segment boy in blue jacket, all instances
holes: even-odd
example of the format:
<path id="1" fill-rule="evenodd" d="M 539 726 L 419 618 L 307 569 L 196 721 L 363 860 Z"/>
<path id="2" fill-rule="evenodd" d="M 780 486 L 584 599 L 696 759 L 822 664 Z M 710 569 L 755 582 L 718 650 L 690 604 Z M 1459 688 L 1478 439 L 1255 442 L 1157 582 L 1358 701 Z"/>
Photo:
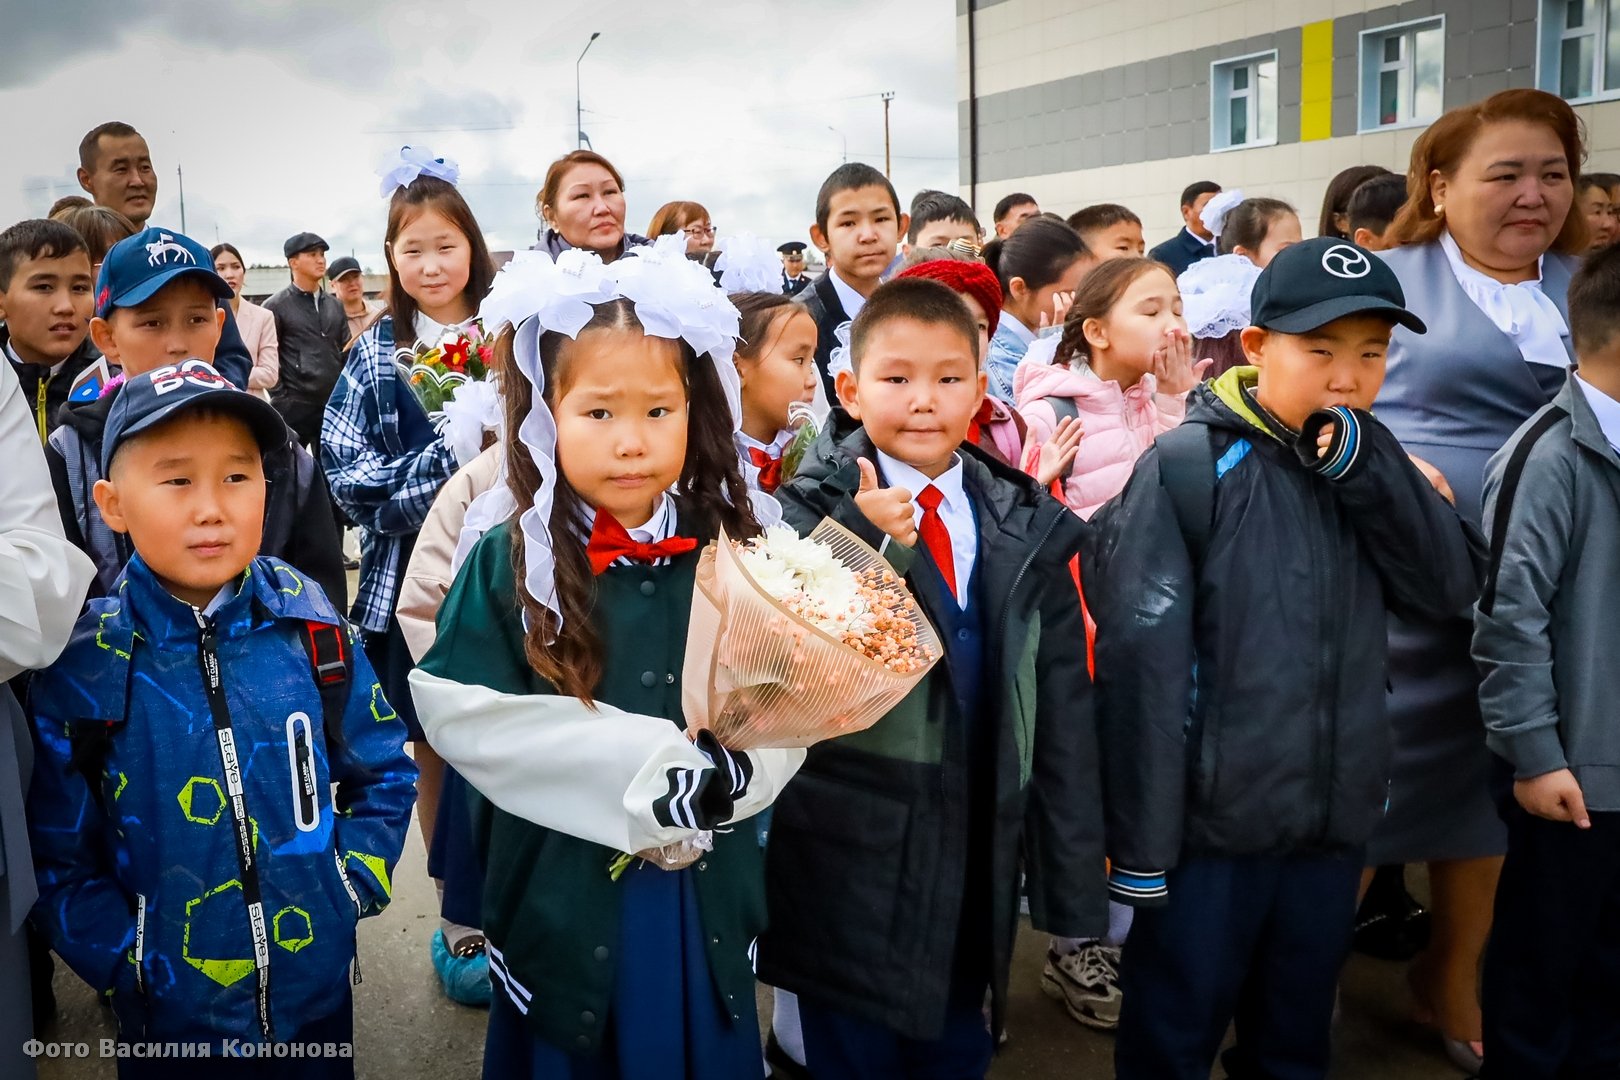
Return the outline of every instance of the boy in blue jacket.
<path id="1" fill-rule="evenodd" d="M 278 559 L 258 557 L 265 493 L 263 453 L 285 444 L 285 424 L 269 404 L 235 388 L 206 363 L 195 359 L 135 376 L 123 387 L 107 419 L 95 499 L 109 527 L 128 534 L 135 552 L 109 596 L 91 603 L 61 659 L 35 681 L 32 693 L 40 754 L 27 809 L 40 893 L 33 919 L 74 972 L 112 999 L 121 1040 L 155 1047 L 209 1044 L 210 1059 L 174 1061 L 119 1057 L 119 1077 L 244 1075 L 353 1076 L 351 975 L 356 983 L 355 922 L 384 908 L 413 803 L 415 768 L 403 751 L 404 727 L 388 705 L 350 631 L 318 585 Z M 304 1044 L 298 1059 L 261 1046 L 272 1041 Z"/>
<path id="2" fill-rule="evenodd" d="M 1433 618 L 1464 612 L 1478 595 L 1484 543 L 1437 491 L 1445 481 L 1411 461 L 1393 435 L 1368 411 L 1383 381 L 1387 347 L 1394 323 L 1425 332 L 1384 261 L 1344 241 L 1319 237 L 1278 254 L 1253 287 L 1252 324 L 1241 337 L 1250 362 L 1191 392 L 1185 421 L 1141 456 L 1121 497 L 1099 516 L 1098 565 L 1092 574 L 1107 837 L 1115 898 L 1140 906 L 1122 957 L 1122 1009 L 1114 1058 L 1118 1080 L 1205 1080 L 1234 1014 L 1238 1040 L 1224 1061 L 1229 1076 L 1303 1079 L 1326 1076 L 1337 975 L 1350 946 L 1364 844 L 1384 811 L 1389 771 L 1385 622 L 1387 610 Z"/>

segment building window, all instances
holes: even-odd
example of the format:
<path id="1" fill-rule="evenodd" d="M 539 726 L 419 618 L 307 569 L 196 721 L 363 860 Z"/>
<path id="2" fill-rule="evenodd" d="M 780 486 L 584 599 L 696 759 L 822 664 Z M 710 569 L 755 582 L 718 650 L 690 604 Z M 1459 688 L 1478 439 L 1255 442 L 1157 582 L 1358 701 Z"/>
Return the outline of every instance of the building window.
<path id="1" fill-rule="evenodd" d="M 1569 100 L 1581 101 L 1620 95 L 1620 0 L 1543 0 L 1541 11 L 1541 36 L 1538 85 Z"/>
<path id="2" fill-rule="evenodd" d="M 1360 96 L 1361 131 L 1429 123 L 1443 111 L 1444 17 L 1365 31 L 1360 36 L 1361 75 Z"/>
<path id="3" fill-rule="evenodd" d="M 1275 50 L 1265 53 L 1218 62 L 1211 65 L 1211 148 L 1217 150 L 1276 144 L 1277 138 L 1278 86 L 1278 59 Z"/>

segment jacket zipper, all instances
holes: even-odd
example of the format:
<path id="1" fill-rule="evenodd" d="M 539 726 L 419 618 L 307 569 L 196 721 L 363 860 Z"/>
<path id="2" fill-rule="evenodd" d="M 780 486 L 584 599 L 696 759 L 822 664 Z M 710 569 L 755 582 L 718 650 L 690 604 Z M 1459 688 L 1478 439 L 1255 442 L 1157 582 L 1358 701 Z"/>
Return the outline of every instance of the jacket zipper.
<path id="1" fill-rule="evenodd" d="M 341 854 L 334 850 L 334 857 L 339 878 L 355 910 L 357 921 L 363 916 L 363 908 L 356 892 L 351 882 Z M 358 952 L 358 937 L 352 964 L 352 984 L 356 986 L 362 984 L 362 976 Z"/>
<path id="2" fill-rule="evenodd" d="M 136 894 L 137 908 L 134 950 L 136 989 L 144 994 L 144 944 L 147 904 L 146 897 L 142 894 Z"/>
<path id="3" fill-rule="evenodd" d="M 38 427 L 38 431 L 42 445 L 47 442 L 47 401 L 49 381 L 48 372 L 38 383 L 36 395 L 36 415 Z"/>
<path id="4" fill-rule="evenodd" d="M 205 691 L 214 725 L 226 788 L 226 801 L 231 814 L 242 893 L 253 943 L 257 991 L 256 1010 L 261 1032 L 266 1039 L 274 1039 L 270 1013 L 269 976 L 269 939 L 264 912 L 257 858 L 253 848 L 252 827 L 246 806 L 239 759 L 235 745 L 232 723 L 223 688 L 222 672 L 217 649 L 217 628 L 212 619 L 194 608 L 193 613 L 199 629 L 199 659 Z"/>
<path id="5" fill-rule="evenodd" d="M 1314 482 L 1316 501 L 1321 528 L 1318 534 L 1318 550 L 1320 561 L 1321 602 L 1319 606 L 1321 663 L 1318 681 L 1318 702 L 1314 759 L 1314 769 L 1319 801 L 1320 820 L 1317 839 L 1318 846 L 1325 842 L 1331 825 L 1331 790 L 1333 759 L 1332 721 L 1337 693 L 1339 658 L 1330 614 L 1346 599 L 1337 593 L 1337 579 L 1331 547 L 1325 540 L 1333 523 L 1331 495 L 1319 482 Z"/>

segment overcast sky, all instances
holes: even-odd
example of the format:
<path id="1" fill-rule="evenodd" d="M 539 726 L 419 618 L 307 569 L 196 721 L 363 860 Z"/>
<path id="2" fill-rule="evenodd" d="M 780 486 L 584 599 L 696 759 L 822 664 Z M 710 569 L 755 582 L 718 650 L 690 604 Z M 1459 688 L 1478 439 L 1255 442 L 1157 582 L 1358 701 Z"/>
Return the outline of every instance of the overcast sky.
<path id="1" fill-rule="evenodd" d="M 256 0 L 0 0 L 9 62 L 0 66 L 0 109 L 7 148 L 0 155 L 0 224 L 43 214 L 55 198 L 79 191 L 74 175 L 78 140 L 95 124 L 115 118 L 131 123 L 147 137 L 160 181 L 154 224 L 180 227 L 177 166 L 183 166 L 187 230 L 204 245 L 233 241 L 252 262 L 281 262 L 282 239 L 305 228 L 323 234 L 336 254 L 353 251 L 367 267 L 379 267 L 386 210 L 374 172 L 400 143 L 426 146 L 461 163 L 463 189 L 494 248 L 520 248 L 534 242 L 534 197 L 550 160 L 574 147 L 574 63 L 593 30 L 602 32 L 581 66 L 585 133 L 626 175 L 629 228 L 640 233 L 660 203 L 682 197 L 705 203 L 721 233 L 748 230 L 773 240 L 805 239 L 818 184 L 845 154 L 883 166 L 883 91 L 892 91 L 893 179 L 904 201 L 922 186 L 954 189 L 957 173 L 954 0 L 664 0 Z"/>

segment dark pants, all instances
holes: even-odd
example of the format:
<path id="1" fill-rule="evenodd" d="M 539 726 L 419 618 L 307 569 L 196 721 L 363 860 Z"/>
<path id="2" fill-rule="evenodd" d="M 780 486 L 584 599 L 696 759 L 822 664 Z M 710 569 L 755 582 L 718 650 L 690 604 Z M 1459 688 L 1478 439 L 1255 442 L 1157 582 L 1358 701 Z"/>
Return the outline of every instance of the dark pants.
<path id="1" fill-rule="evenodd" d="M 798 997 L 807 1068 L 816 1080 L 982 1080 L 989 1067 L 994 1049 L 983 1010 L 985 985 L 973 986 L 963 984 L 953 989 L 941 1037 L 931 1040 L 907 1039 L 876 1023 L 848 1015 L 826 1007 L 806 996 Z"/>
<path id="2" fill-rule="evenodd" d="M 354 1057 L 222 1057 L 216 1052 L 211 1058 L 119 1058 L 117 1062 L 117 1080 L 354 1080 Z M 352 997 L 329 1016 L 308 1023 L 290 1036 L 278 1036 L 283 1042 L 311 1045 L 354 1043 L 353 1003 Z M 256 1051 L 260 1040 L 255 1032 L 245 1032 L 241 1042 L 253 1043 Z"/>
<path id="3" fill-rule="evenodd" d="M 1229 1024 L 1236 1021 L 1237 1043 L 1222 1061 L 1233 1080 L 1319 1080 L 1327 1074 L 1337 979 L 1351 942 L 1362 858 L 1360 850 L 1332 856 L 1193 858 L 1170 873 L 1168 906 L 1138 909 L 1122 959 L 1122 1013 L 1117 1035 L 1115 1061 L 1117 1080 L 1206 1080 Z"/>
<path id="4" fill-rule="evenodd" d="M 1518 1080 L 1620 1078 L 1620 812 L 1591 814 L 1591 830 L 1534 817 L 1514 803 L 1503 810 L 1509 829 L 1509 846 L 1496 898 L 1495 918 L 1485 957 L 1482 988 L 1485 1056 L 1484 1077 Z"/>

